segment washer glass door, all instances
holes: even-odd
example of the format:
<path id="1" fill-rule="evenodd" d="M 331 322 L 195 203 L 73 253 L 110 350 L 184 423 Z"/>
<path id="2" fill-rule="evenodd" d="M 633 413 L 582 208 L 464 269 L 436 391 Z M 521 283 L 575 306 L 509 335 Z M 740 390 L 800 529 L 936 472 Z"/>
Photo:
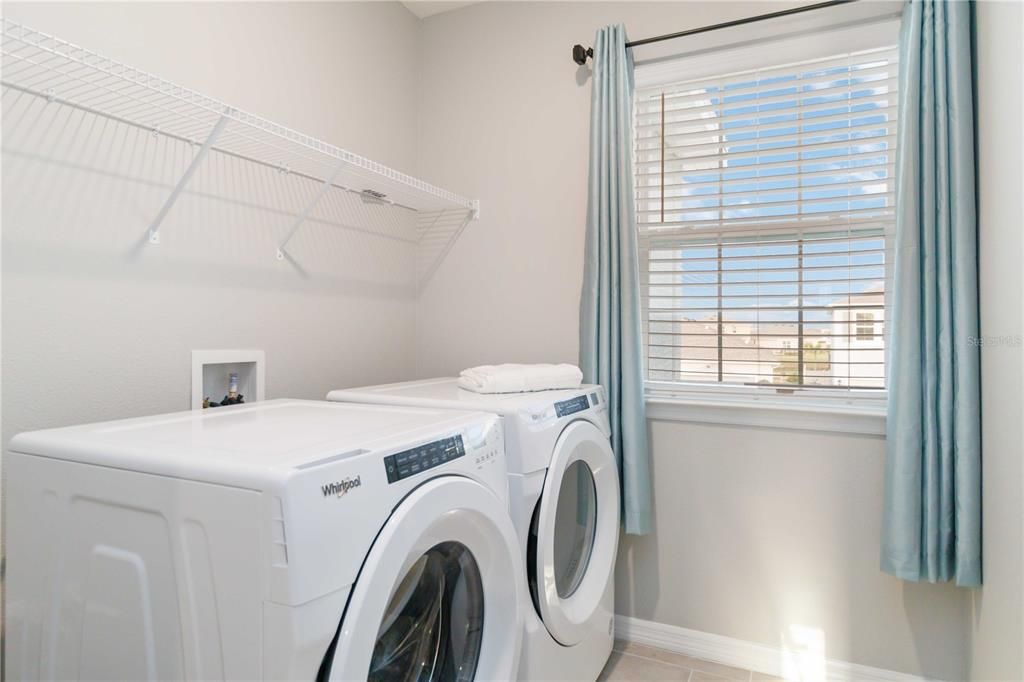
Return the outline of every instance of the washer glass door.
<path id="1" fill-rule="evenodd" d="M 437 544 L 425 553 L 409 568 L 392 595 L 378 631 L 367 680 L 374 682 L 424 682 L 438 680 L 458 682 L 473 680 L 478 665 L 483 631 L 484 605 L 483 590 L 479 566 L 468 548 L 461 543 L 449 541 Z"/>
<path id="2" fill-rule="evenodd" d="M 403 499 L 383 525 L 361 567 L 333 642 L 325 655 L 318 680 L 392 682 L 458 682 L 516 679 L 523 625 L 522 590 L 525 584 L 518 541 L 505 502 L 478 482 L 459 476 L 440 476 L 419 485 Z"/>

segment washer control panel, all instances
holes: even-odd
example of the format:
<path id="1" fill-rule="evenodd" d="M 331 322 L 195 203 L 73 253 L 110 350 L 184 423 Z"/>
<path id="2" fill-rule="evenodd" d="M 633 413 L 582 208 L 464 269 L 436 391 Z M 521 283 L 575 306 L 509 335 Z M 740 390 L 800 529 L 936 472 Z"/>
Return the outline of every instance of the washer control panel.
<path id="1" fill-rule="evenodd" d="M 485 451 L 478 451 L 473 461 L 478 465 L 482 465 L 487 464 L 493 461 L 498 457 L 499 450 L 496 446 Z"/>
<path id="2" fill-rule="evenodd" d="M 459 458 L 465 456 L 466 452 L 462 436 L 456 435 L 384 457 L 385 468 L 389 484 L 394 483 L 427 470 Z"/>

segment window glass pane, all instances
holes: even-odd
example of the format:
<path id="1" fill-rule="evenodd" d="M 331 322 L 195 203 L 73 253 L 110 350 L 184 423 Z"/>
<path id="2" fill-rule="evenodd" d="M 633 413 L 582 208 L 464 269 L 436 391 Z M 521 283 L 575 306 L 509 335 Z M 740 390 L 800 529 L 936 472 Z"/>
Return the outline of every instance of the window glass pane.
<path id="1" fill-rule="evenodd" d="M 887 238 L 893 226 L 897 88 L 896 48 L 891 47 L 840 55 L 790 66 L 768 64 L 761 70 L 639 90 L 636 111 L 636 200 L 641 249 L 647 377 L 651 380 L 793 387 L 884 389 L 884 329 Z"/>

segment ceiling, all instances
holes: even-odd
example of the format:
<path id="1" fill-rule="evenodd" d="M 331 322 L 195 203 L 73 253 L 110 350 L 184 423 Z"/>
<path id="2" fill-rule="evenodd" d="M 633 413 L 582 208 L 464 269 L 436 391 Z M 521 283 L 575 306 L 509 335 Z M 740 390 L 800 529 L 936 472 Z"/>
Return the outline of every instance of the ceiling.
<path id="1" fill-rule="evenodd" d="M 424 0 L 409 0 L 401 3 L 418 17 L 422 19 L 438 14 L 450 11 L 473 4 L 473 1 L 446 1 Z"/>

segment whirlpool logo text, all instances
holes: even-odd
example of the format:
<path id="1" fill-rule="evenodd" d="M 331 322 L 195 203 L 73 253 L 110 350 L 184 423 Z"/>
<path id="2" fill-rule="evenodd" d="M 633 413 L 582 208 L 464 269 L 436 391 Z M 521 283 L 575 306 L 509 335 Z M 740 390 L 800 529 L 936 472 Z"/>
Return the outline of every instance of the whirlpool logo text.
<path id="1" fill-rule="evenodd" d="M 338 481 L 329 483 L 321 486 L 324 497 L 332 496 L 341 497 L 345 495 L 351 490 L 361 486 L 361 476 L 355 476 Z"/>

